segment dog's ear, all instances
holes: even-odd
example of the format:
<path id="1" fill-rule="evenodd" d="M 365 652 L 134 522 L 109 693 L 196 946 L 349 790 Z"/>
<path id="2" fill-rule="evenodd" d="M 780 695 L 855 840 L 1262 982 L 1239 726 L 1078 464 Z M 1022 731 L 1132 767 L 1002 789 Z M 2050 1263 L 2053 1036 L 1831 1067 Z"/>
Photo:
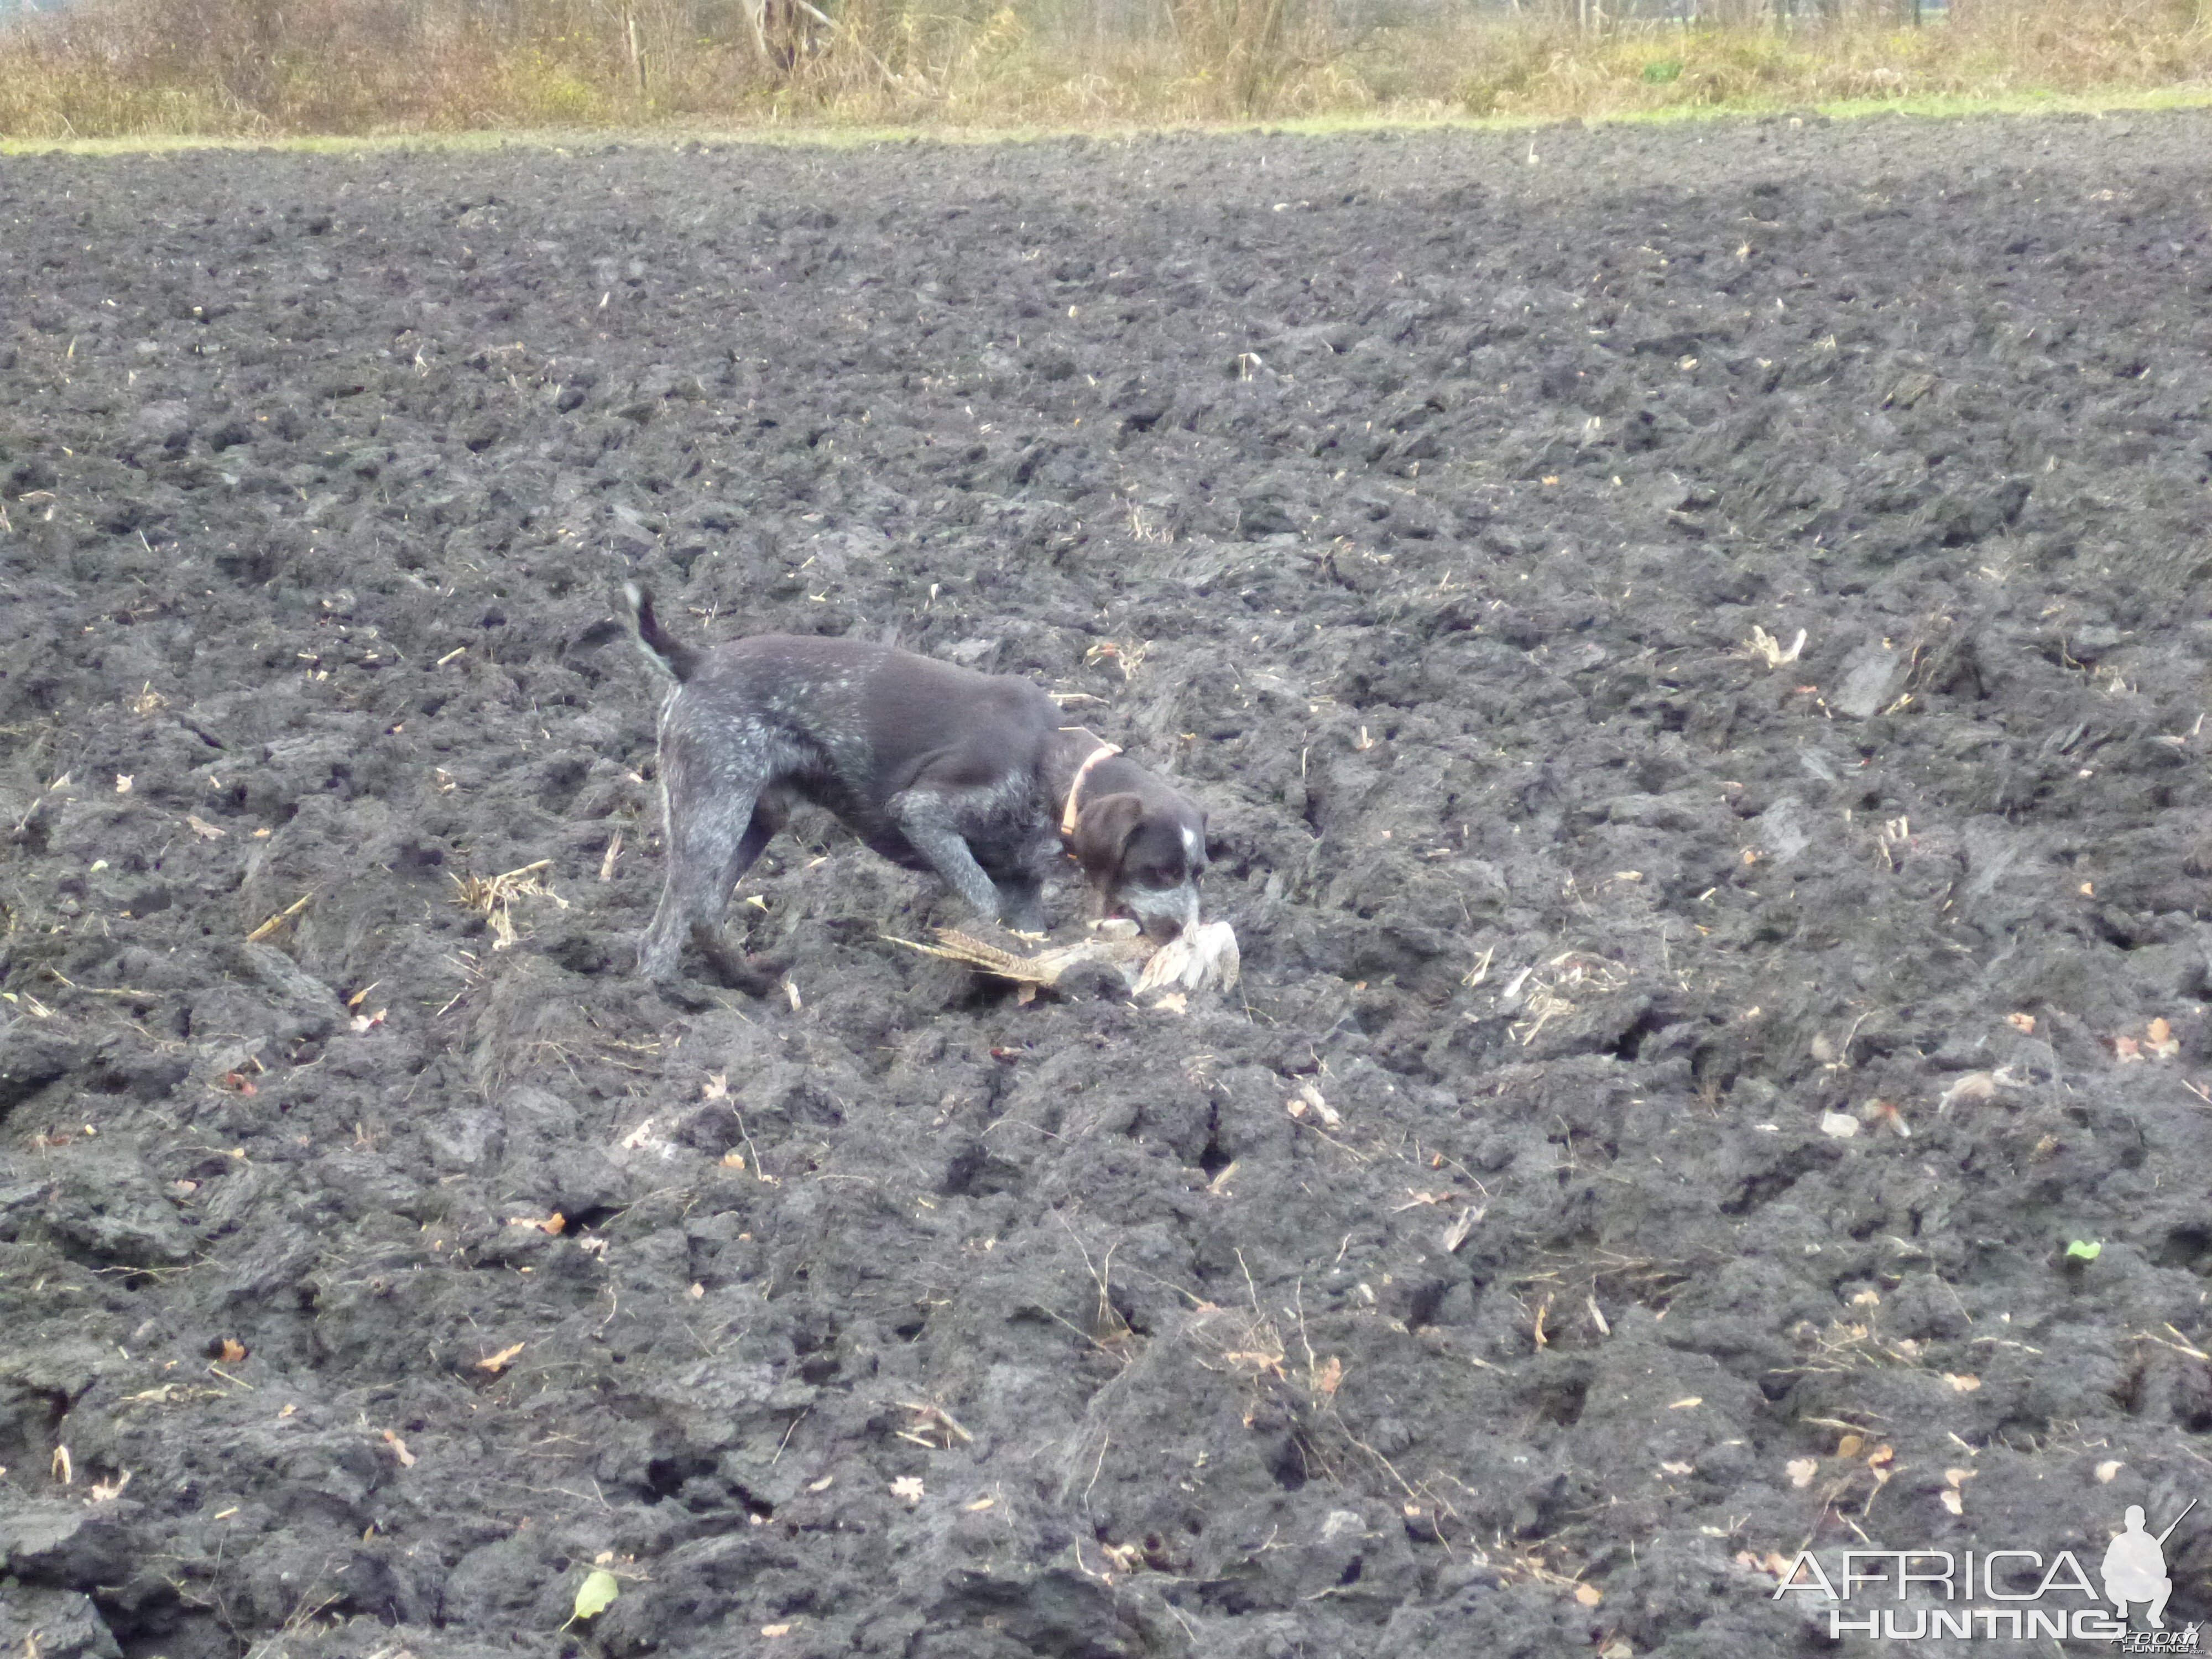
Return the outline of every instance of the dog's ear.
<path id="1" fill-rule="evenodd" d="M 1144 803 L 1136 793 L 1124 792 L 1103 797 L 1083 805 L 1072 840 L 1072 849 L 1087 877 L 1101 882 L 1119 872 L 1127 844 L 1144 818 Z"/>

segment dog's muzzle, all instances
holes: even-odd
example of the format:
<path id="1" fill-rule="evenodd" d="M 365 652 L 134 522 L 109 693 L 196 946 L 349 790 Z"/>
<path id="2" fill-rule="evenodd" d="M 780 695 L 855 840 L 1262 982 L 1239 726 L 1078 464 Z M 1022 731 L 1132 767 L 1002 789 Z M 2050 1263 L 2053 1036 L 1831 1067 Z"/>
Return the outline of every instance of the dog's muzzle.
<path id="1" fill-rule="evenodd" d="M 1147 936 L 1164 944 L 1187 932 L 1194 932 L 1201 921 L 1200 896 L 1196 883 L 1186 882 L 1176 887 L 1166 889 L 1121 889 L 1118 894 L 1119 906 L 1137 921 Z"/>

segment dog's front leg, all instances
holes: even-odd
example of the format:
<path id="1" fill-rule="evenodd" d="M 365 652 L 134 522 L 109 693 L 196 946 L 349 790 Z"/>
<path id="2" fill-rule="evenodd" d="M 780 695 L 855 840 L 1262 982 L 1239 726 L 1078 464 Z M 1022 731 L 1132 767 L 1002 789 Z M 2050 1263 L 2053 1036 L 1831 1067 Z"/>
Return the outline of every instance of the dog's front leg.
<path id="1" fill-rule="evenodd" d="M 958 817 L 943 795 L 933 791 L 908 790 L 893 797 L 884 809 L 908 841 L 986 922 L 997 923 L 1001 913 L 1000 889 L 975 858 L 960 829 Z"/>
<path id="2" fill-rule="evenodd" d="M 1047 919 L 1043 902 L 1042 881 L 1037 876 L 1026 874 L 1000 878 L 995 884 L 1005 927 L 1018 933 L 1042 934 L 1047 932 Z"/>

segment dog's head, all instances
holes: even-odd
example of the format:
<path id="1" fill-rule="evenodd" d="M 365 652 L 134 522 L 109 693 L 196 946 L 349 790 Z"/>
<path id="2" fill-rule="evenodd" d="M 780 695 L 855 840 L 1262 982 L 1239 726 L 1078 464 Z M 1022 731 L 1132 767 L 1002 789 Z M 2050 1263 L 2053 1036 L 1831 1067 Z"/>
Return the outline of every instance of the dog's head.
<path id="1" fill-rule="evenodd" d="M 1200 924 L 1200 882 L 1206 866 L 1206 815 L 1190 800 L 1163 785 L 1105 794 L 1083 803 L 1068 844 L 1103 915 L 1127 915 L 1139 922 L 1148 936 L 1164 942 Z"/>

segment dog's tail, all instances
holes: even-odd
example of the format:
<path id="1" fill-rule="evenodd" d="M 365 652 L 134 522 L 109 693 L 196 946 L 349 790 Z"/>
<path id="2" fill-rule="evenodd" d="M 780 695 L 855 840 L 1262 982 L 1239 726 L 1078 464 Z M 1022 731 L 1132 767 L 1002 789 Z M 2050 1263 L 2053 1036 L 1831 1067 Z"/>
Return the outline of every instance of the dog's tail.
<path id="1" fill-rule="evenodd" d="M 651 592 L 637 580 L 625 580 L 621 588 L 635 636 L 656 671 L 671 674 L 679 684 L 692 679 L 703 653 L 697 648 L 676 640 L 663 629 L 656 614 Z"/>

